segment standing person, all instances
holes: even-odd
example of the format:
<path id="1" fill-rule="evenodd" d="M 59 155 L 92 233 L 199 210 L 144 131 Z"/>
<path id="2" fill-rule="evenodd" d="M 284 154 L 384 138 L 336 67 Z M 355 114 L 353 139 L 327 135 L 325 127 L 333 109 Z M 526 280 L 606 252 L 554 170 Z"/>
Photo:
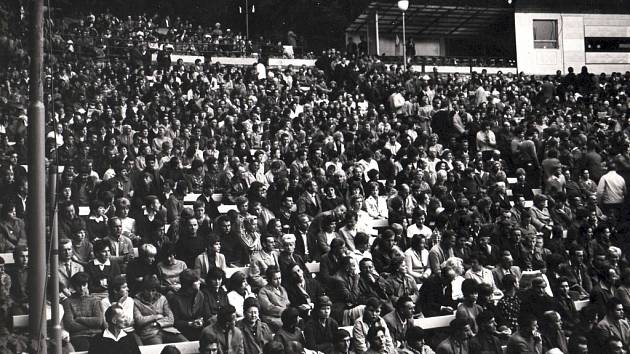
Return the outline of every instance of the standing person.
<path id="1" fill-rule="evenodd" d="M 244 354 L 243 336 L 241 330 L 236 327 L 236 310 L 233 306 L 229 305 L 220 310 L 214 323 L 207 326 L 203 329 L 200 338 L 200 343 L 207 341 L 207 338 L 216 338 L 219 348 L 218 352 L 224 354 Z"/>
<path id="2" fill-rule="evenodd" d="M 536 319 L 532 314 L 524 313 L 519 319 L 519 330 L 510 337 L 507 345 L 506 354 L 542 354 L 542 339 L 540 334 L 538 331 L 538 323 Z"/>
<path id="3" fill-rule="evenodd" d="M 259 315 L 259 302 L 254 298 L 246 298 L 243 307 L 244 318 L 237 322 L 236 326 L 240 329 L 243 335 L 244 351 L 249 354 L 262 354 L 264 345 L 273 340 L 273 333 L 267 324 L 261 321 Z"/>
<path id="4" fill-rule="evenodd" d="M 140 354 L 140 350 L 133 335 L 128 335 L 124 330 L 127 324 L 123 308 L 119 304 L 114 304 L 105 311 L 105 320 L 108 327 L 100 334 L 95 336 L 91 339 L 88 354 L 105 354 L 109 353 L 124 354 Z"/>
<path id="5" fill-rule="evenodd" d="M 338 330 L 338 323 L 330 317 L 332 303 L 327 296 L 322 296 L 317 299 L 315 306 L 315 313 L 307 321 L 304 328 L 304 332 L 306 343 L 306 348 L 326 353 L 332 352 L 335 343 L 331 341 Z"/>
<path id="6" fill-rule="evenodd" d="M 622 176 L 617 173 L 617 166 L 615 162 L 612 161 L 608 163 L 608 172 L 600 178 L 597 188 L 597 197 L 604 213 L 609 217 L 613 215 L 619 217 L 619 214 L 627 193 L 627 188 L 625 180 Z"/>

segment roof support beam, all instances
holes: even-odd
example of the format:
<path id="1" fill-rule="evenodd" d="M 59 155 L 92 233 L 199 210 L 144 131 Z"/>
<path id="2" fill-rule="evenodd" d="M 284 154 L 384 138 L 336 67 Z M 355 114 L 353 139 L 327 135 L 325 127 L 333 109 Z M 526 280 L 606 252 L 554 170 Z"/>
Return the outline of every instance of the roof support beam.
<path id="1" fill-rule="evenodd" d="M 469 22 L 475 18 L 477 16 L 484 10 L 480 9 L 472 14 L 458 25 L 452 30 L 447 34 L 447 36 L 452 34 Z"/>

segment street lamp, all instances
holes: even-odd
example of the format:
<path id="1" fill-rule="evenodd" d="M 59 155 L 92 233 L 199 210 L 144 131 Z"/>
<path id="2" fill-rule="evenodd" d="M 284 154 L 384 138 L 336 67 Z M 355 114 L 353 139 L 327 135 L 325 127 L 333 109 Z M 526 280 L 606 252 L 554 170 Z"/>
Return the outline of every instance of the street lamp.
<path id="1" fill-rule="evenodd" d="M 408 9 L 409 5 L 409 1 L 407 0 L 399 0 L 397 4 L 399 9 L 402 11 L 402 18 L 403 50 L 403 66 L 405 71 L 407 66 L 406 55 L 406 38 L 405 17 L 405 13 Z"/>
<path id="2" fill-rule="evenodd" d="M 250 11 L 249 4 L 249 0 L 245 0 L 245 11 L 246 33 L 245 39 L 249 39 L 249 15 Z M 255 7 L 253 4 L 251 8 L 251 13 L 255 13 Z M 239 6 L 239 13 L 240 13 L 244 12 L 241 6 Z"/>

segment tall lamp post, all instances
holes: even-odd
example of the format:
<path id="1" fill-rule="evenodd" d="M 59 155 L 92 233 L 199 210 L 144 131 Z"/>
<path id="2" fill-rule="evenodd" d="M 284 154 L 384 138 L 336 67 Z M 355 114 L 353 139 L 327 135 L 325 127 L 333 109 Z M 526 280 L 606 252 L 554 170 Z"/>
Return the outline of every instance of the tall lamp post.
<path id="1" fill-rule="evenodd" d="M 249 4 L 249 0 L 245 0 L 245 7 L 244 11 L 245 15 L 246 33 L 246 39 L 249 39 L 249 15 L 250 11 Z M 251 8 L 251 13 L 255 13 L 255 7 L 253 4 Z M 241 6 L 239 6 L 239 13 L 240 13 L 244 12 Z"/>
<path id="2" fill-rule="evenodd" d="M 405 13 L 408 9 L 409 5 L 409 0 L 399 0 L 397 4 L 399 9 L 402 11 L 402 19 L 403 51 L 403 65 L 405 71 L 407 67 L 406 52 L 406 38 L 405 17 Z"/>

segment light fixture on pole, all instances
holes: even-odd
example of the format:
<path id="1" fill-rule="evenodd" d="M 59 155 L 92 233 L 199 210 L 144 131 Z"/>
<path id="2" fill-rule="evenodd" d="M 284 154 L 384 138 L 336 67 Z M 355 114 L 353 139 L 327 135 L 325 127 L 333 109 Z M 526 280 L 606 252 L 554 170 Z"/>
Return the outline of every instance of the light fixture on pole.
<path id="1" fill-rule="evenodd" d="M 405 17 L 405 13 L 408 9 L 409 5 L 409 0 L 399 0 L 397 4 L 399 9 L 402 11 L 402 19 L 403 49 L 403 65 L 405 71 L 407 66 L 406 51 L 406 38 Z"/>
<path id="2" fill-rule="evenodd" d="M 246 34 L 245 39 L 249 39 L 249 13 L 251 12 L 252 14 L 255 13 L 255 5 L 252 5 L 251 10 L 249 7 L 249 0 L 245 0 L 245 12 L 244 10 L 245 16 Z M 239 6 L 239 13 L 243 13 L 243 10 L 241 6 Z"/>

